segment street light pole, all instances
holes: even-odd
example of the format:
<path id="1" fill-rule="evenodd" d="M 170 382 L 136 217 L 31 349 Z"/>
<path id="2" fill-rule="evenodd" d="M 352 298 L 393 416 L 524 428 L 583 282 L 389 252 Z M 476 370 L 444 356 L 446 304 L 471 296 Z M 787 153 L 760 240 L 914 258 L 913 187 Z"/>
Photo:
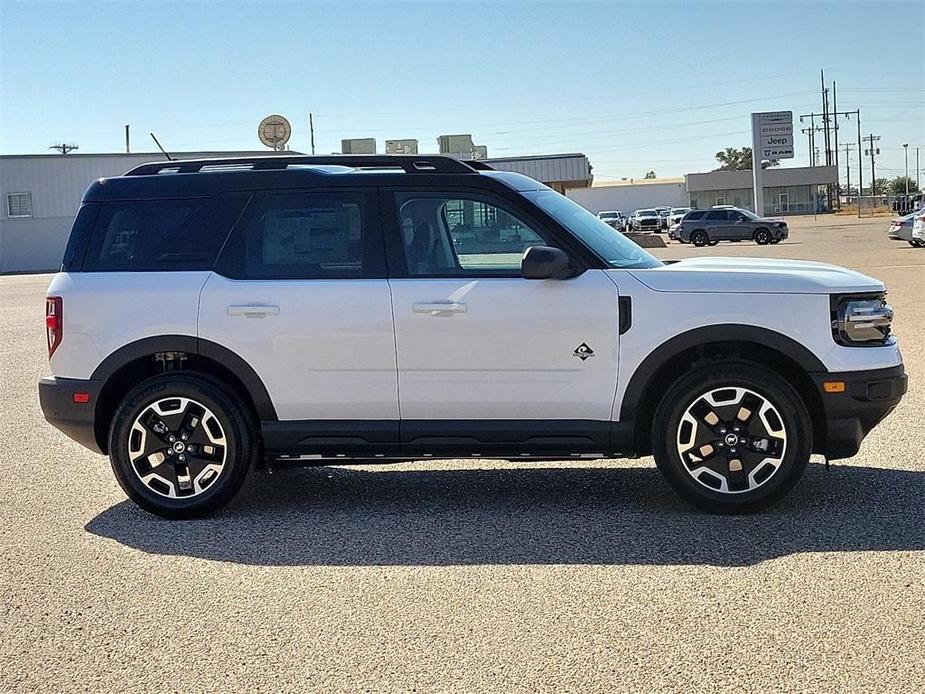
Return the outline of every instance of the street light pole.
<path id="1" fill-rule="evenodd" d="M 903 144 L 904 149 L 905 161 L 905 194 L 908 199 L 909 193 L 909 181 L 908 158 L 908 143 Z"/>

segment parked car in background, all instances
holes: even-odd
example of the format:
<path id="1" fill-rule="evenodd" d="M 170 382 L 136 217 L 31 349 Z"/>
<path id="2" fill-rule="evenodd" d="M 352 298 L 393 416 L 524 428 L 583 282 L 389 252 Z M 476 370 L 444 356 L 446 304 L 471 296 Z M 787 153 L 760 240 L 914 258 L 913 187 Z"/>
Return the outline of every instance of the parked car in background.
<path id="1" fill-rule="evenodd" d="M 909 244 L 920 248 L 925 247 L 925 208 L 916 214 L 912 229 L 912 237 Z"/>
<path id="2" fill-rule="evenodd" d="M 925 215 L 925 211 L 920 210 L 892 220 L 889 227 L 888 236 L 891 240 L 904 241 L 915 247 L 921 247 L 925 246 L 925 240 L 913 237 L 913 230 L 916 220 Z"/>
<path id="3" fill-rule="evenodd" d="M 627 220 L 623 212 L 619 210 L 612 211 L 602 211 L 597 214 L 598 218 L 619 231 L 623 231 L 627 225 Z"/>
<path id="4" fill-rule="evenodd" d="M 681 220 L 687 212 L 691 211 L 692 208 L 688 207 L 679 207 L 675 208 L 671 208 L 668 217 L 668 225 L 669 229 L 673 226 L 680 223 Z"/>
<path id="5" fill-rule="evenodd" d="M 667 230 L 669 226 L 668 218 L 670 214 L 671 208 L 670 206 L 659 206 L 655 208 L 655 209 L 659 216 L 660 220 L 660 229 Z"/>
<path id="6" fill-rule="evenodd" d="M 659 232 L 661 224 L 661 219 L 656 209 L 643 209 L 641 210 L 635 210 L 629 219 L 629 230 L 638 232 L 643 231 Z"/>
<path id="7" fill-rule="evenodd" d="M 748 210 L 733 207 L 707 210 L 692 210 L 684 216 L 674 235 L 682 242 L 689 242 L 697 246 L 715 245 L 720 241 L 734 241 L 753 240 L 760 245 L 775 244 L 788 237 L 789 231 L 787 223 L 781 220 L 759 217 Z"/>

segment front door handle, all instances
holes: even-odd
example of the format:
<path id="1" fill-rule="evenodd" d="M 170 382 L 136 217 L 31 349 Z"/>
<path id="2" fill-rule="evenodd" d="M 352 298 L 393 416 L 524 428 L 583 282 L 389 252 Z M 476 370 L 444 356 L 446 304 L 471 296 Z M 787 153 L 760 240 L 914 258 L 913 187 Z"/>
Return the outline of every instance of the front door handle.
<path id="1" fill-rule="evenodd" d="M 467 313 L 467 304 L 453 301 L 443 301 L 441 302 L 425 302 L 413 304 L 413 312 L 418 313 L 423 313 L 435 316 L 439 316 L 444 314 L 463 313 Z"/>
<path id="2" fill-rule="evenodd" d="M 245 305 L 229 305 L 227 308 L 227 314 L 230 316 L 240 316 L 252 318 L 258 318 L 270 315 L 278 315 L 280 311 L 280 307 L 276 305 L 254 304 L 249 304 Z"/>

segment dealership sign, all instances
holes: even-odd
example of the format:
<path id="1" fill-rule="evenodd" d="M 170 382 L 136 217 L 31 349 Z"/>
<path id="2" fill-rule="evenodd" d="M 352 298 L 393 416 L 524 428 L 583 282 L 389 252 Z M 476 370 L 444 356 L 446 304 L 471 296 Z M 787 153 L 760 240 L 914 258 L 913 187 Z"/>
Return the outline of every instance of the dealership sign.
<path id="1" fill-rule="evenodd" d="M 793 111 L 776 111 L 772 112 L 754 113 L 751 116 L 752 124 L 752 148 L 753 196 L 755 211 L 760 217 L 764 215 L 764 171 L 761 166 L 762 161 L 786 159 L 794 158 L 793 120 Z"/>
<path id="2" fill-rule="evenodd" d="M 752 132 L 756 145 L 755 150 L 759 152 L 761 160 L 774 160 L 790 158 L 794 158 L 793 123 L 793 116 L 791 111 L 778 111 L 754 114 L 757 118 L 757 132 Z"/>

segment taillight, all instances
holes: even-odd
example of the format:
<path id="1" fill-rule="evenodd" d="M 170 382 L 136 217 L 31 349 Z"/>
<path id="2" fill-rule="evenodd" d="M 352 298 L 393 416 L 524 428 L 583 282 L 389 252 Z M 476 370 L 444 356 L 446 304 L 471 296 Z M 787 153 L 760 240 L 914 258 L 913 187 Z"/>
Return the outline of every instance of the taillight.
<path id="1" fill-rule="evenodd" d="M 49 359 L 61 342 L 63 331 L 63 303 L 61 297 L 46 297 L 46 314 L 45 318 L 48 353 Z"/>

